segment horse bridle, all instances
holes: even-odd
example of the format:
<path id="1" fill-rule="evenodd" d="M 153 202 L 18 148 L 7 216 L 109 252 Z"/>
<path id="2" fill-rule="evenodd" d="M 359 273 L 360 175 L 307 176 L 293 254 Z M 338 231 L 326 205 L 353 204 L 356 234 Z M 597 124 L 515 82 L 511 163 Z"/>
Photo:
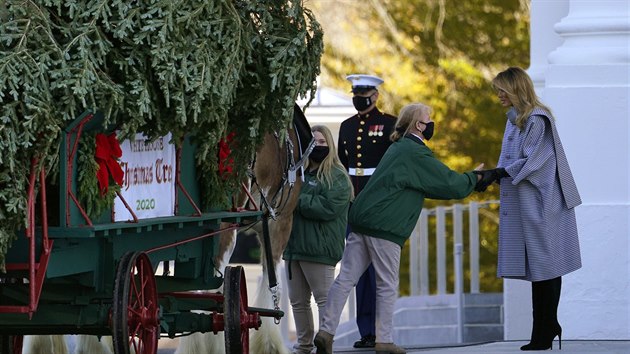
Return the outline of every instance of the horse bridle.
<path id="1" fill-rule="evenodd" d="M 248 173 L 252 183 L 256 185 L 260 192 L 261 204 L 260 209 L 266 208 L 262 219 L 263 237 L 263 245 L 266 256 L 269 283 L 269 287 L 274 305 L 274 309 L 279 310 L 279 306 L 278 285 L 273 261 L 271 256 L 272 252 L 270 244 L 268 218 L 270 217 L 275 221 L 279 215 L 281 215 L 290 197 L 294 185 L 297 179 L 297 171 L 300 170 L 302 181 L 304 181 L 304 167 L 309 155 L 315 147 L 315 140 L 312 136 L 307 148 L 302 153 L 302 144 L 297 127 L 294 122 L 293 126 L 299 150 L 302 154 L 301 158 L 296 162 L 294 158 L 294 146 L 289 133 L 285 134 L 285 145 L 287 157 L 285 166 L 281 166 L 283 173 L 277 189 L 270 201 L 268 199 L 263 190 L 258 183 L 254 172 L 256 159 L 255 154 Z M 278 133 L 274 131 L 274 136 L 276 140 L 278 152 L 280 154 L 281 146 L 280 137 Z M 289 184 L 289 190 L 286 196 L 284 196 L 284 188 Z M 279 324 L 279 318 L 275 318 L 274 323 Z"/>
<path id="2" fill-rule="evenodd" d="M 266 213 L 274 220 L 282 213 L 288 201 L 297 178 L 298 170 L 300 170 L 302 181 L 304 180 L 304 173 L 303 169 L 306 162 L 315 145 L 314 139 L 311 140 L 302 154 L 297 163 L 294 158 L 294 145 L 288 133 L 285 138 L 285 148 L 287 156 L 285 166 L 281 166 L 283 171 L 281 179 L 272 198 L 269 200 L 258 183 L 254 172 L 254 168 L 256 159 L 254 158 L 249 173 L 252 183 L 256 185 L 260 193 L 261 199 L 261 210 L 263 205 L 267 209 Z M 273 133 L 276 140 L 278 152 L 281 153 L 281 148 L 280 135 L 276 132 Z M 300 153 L 302 150 L 302 143 L 296 128 L 294 124 L 294 129 Z M 289 190 L 286 196 L 284 196 L 284 190 L 288 184 Z M 282 164 L 284 162 L 278 161 Z"/>

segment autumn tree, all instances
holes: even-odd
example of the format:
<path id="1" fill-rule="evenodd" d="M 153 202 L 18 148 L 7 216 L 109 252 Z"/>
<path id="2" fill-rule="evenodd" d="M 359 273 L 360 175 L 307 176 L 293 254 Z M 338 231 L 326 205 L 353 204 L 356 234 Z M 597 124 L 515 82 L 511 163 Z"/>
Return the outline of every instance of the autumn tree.
<path id="1" fill-rule="evenodd" d="M 314 9 L 326 33 L 324 55 L 322 59 L 322 84 L 347 92 L 349 85 L 344 76 L 351 73 L 371 73 L 382 77 L 386 81 L 381 87 L 380 106 L 395 115 L 402 106 L 411 102 L 423 102 L 433 106 L 437 132 L 429 145 L 438 157 L 454 170 L 467 171 L 483 161 L 489 169 L 495 166 L 498 158 L 505 121 L 505 110 L 500 105 L 490 83 L 494 75 L 508 66 L 528 67 L 529 58 L 529 1 L 523 0 L 368 0 L 364 1 L 342 0 L 337 1 L 311 0 L 307 3 Z M 494 277 L 496 234 L 488 228 L 482 236 L 482 254 L 486 267 L 482 269 L 486 289 L 497 290 L 501 285 Z M 495 187 L 489 193 L 472 195 L 472 199 L 497 199 L 497 191 Z M 404 264 L 401 269 L 402 283 L 407 269 Z M 427 201 L 426 207 L 436 206 L 435 202 Z M 485 227 L 497 229 L 496 224 Z"/>

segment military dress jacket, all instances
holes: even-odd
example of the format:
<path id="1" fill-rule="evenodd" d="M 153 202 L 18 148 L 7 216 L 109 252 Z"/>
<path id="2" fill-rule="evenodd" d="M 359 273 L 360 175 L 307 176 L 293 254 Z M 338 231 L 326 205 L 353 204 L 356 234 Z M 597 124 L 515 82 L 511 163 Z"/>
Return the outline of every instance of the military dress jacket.
<path id="1" fill-rule="evenodd" d="M 338 154 L 341 161 L 348 172 L 353 185 L 355 196 L 359 193 L 367 183 L 371 175 L 374 171 L 383 156 L 391 144 L 389 137 L 393 131 L 396 120 L 395 116 L 380 112 L 376 107 L 363 115 L 357 114 L 343 121 L 340 127 L 338 142 Z"/>
<path id="2" fill-rule="evenodd" d="M 504 167 L 510 176 L 500 180 L 500 210 L 498 264 L 497 273 L 499 277 L 521 279 L 531 281 L 541 281 L 565 275 L 582 267 L 574 207 L 582 203 L 577 189 L 553 120 L 550 114 L 544 110 L 536 108 L 528 118 L 522 131 L 515 123 L 517 113 L 513 109 L 509 111 L 498 167 Z"/>

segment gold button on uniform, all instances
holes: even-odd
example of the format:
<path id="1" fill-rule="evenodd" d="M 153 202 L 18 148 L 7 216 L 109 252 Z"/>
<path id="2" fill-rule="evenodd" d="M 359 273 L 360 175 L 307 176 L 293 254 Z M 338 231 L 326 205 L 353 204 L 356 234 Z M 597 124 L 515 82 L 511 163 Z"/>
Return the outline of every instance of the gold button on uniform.
<path id="1" fill-rule="evenodd" d="M 360 121 L 361 126 L 362 125 L 365 125 L 365 121 Z"/>
<path id="2" fill-rule="evenodd" d="M 359 152 L 357 155 L 358 158 L 361 158 L 362 156 L 361 152 L 360 154 Z"/>
<path id="3" fill-rule="evenodd" d="M 357 141 L 361 141 L 363 139 L 360 137 L 361 136 L 357 137 Z"/>
<path id="4" fill-rule="evenodd" d="M 357 166 L 359 167 L 363 165 L 362 164 L 361 162 L 357 162 Z"/>
<path id="5" fill-rule="evenodd" d="M 360 150 L 361 149 L 361 145 L 357 145 L 357 149 Z"/>
<path id="6" fill-rule="evenodd" d="M 360 127 L 358 130 L 359 133 L 362 133 L 363 131 L 362 127 L 361 129 Z"/>

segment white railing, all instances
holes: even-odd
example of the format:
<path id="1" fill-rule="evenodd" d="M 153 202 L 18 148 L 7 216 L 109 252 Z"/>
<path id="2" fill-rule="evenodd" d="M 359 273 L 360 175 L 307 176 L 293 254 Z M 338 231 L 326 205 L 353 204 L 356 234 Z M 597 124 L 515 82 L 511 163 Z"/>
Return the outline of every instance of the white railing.
<path id="1" fill-rule="evenodd" d="M 421 295 L 429 295 L 429 270 L 430 266 L 429 261 L 429 218 L 435 217 L 435 232 L 436 262 L 435 266 L 437 270 L 437 294 L 446 294 L 447 275 L 446 262 L 446 243 L 447 238 L 446 227 L 447 214 L 451 214 L 452 219 L 454 246 L 453 252 L 454 260 L 455 288 L 461 287 L 463 293 L 463 216 L 464 212 L 468 212 L 469 227 L 468 234 L 469 241 L 470 289 L 470 293 L 479 293 L 479 209 L 488 207 L 490 205 L 500 203 L 496 200 L 480 202 L 472 202 L 468 204 L 457 204 L 447 207 L 439 207 L 423 210 L 410 238 L 410 292 L 412 296 Z"/>
<path id="2" fill-rule="evenodd" d="M 447 234 L 446 230 L 447 214 L 451 214 L 453 235 L 453 257 L 454 289 L 453 293 L 456 298 L 457 310 L 457 342 L 463 342 L 464 319 L 464 244 L 463 240 L 464 212 L 468 212 L 468 223 L 469 227 L 468 234 L 468 249 L 470 273 L 470 293 L 480 293 L 479 268 L 479 209 L 494 204 L 499 204 L 497 200 L 481 202 L 471 202 L 467 205 L 457 204 L 447 207 L 441 206 L 431 209 L 423 209 L 410 238 L 410 260 L 409 264 L 410 286 L 410 294 L 414 296 L 430 294 L 429 268 L 429 218 L 435 218 L 436 277 L 437 295 L 447 294 L 447 269 L 446 254 Z"/>

